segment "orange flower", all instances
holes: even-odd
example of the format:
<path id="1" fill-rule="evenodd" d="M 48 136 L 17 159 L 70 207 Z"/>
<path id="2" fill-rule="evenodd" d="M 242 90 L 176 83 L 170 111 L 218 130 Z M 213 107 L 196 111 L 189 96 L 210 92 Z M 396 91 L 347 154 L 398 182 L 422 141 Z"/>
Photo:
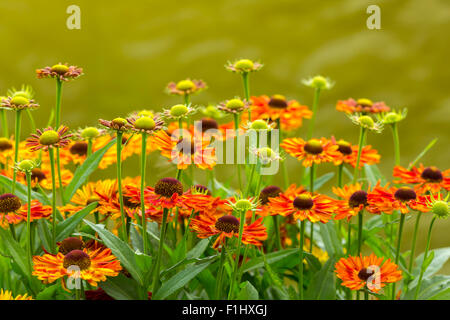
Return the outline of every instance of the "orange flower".
<path id="1" fill-rule="evenodd" d="M 390 108 L 383 102 L 373 102 L 368 99 L 361 99 L 355 100 L 351 98 L 347 100 L 339 100 L 336 106 L 337 110 L 348 114 L 361 113 L 367 114 L 368 113 L 375 114 L 373 113 L 389 112 Z"/>
<path id="2" fill-rule="evenodd" d="M 160 129 L 153 137 L 154 142 L 161 151 L 161 155 L 170 159 L 170 161 L 176 163 L 178 169 L 186 169 L 189 165 L 194 164 L 201 169 L 212 169 L 216 164 L 215 152 L 214 148 L 209 146 L 210 141 L 202 139 L 202 136 L 193 137 L 189 135 L 179 139 L 174 136 L 170 136 L 164 131 Z"/>
<path id="3" fill-rule="evenodd" d="M 360 290 L 366 287 L 371 291 L 376 293 L 388 283 L 394 283 L 402 279 L 402 272 L 395 263 L 388 259 L 383 262 L 384 258 L 378 258 L 373 253 L 369 256 L 365 256 L 355 257 L 341 258 L 335 265 L 337 277 L 342 280 L 342 285 L 353 290 Z"/>
<path id="4" fill-rule="evenodd" d="M 46 128 L 42 130 L 38 129 L 36 134 L 32 134 L 27 140 L 27 145 L 31 151 L 36 151 L 42 149 L 46 151 L 50 148 L 58 147 L 62 148 L 69 144 L 69 138 L 74 135 L 67 133 L 69 129 L 68 127 L 62 125 L 56 130 L 51 127 Z"/>
<path id="5" fill-rule="evenodd" d="M 239 230 L 240 220 L 232 215 L 225 215 L 220 217 L 214 216 L 208 213 L 204 213 L 191 220 L 190 227 L 197 232 L 197 236 L 200 238 L 208 238 L 212 236 L 218 235 L 218 237 L 213 244 L 213 248 L 217 249 L 219 246 L 224 244 L 226 238 L 239 237 Z M 267 240 L 267 234 L 265 226 L 262 223 L 262 218 L 260 218 L 250 225 L 245 224 L 243 228 L 242 243 L 246 244 L 250 244 L 258 246 L 262 245 L 261 241 Z"/>
<path id="6" fill-rule="evenodd" d="M 280 119 L 281 129 L 288 131 L 296 129 L 302 126 L 302 122 L 303 118 L 310 119 L 312 116 L 312 111 L 306 106 L 301 104 L 295 100 L 287 100 L 283 95 L 274 95 L 270 98 L 264 94 L 263 96 L 251 97 L 252 104 L 251 107 L 251 119 L 254 120 L 258 119 L 269 120 L 270 122 L 274 122 Z M 243 118 L 247 117 L 247 115 L 243 113 Z"/>
<path id="7" fill-rule="evenodd" d="M 336 142 L 333 136 L 332 139 L 333 143 L 336 144 L 341 155 L 341 157 L 335 159 L 334 164 L 339 166 L 341 163 L 345 163 L 350 164 L 354 169 L 356 166 L 359 145 L 352 145 L 346 141 L 342 140 L 342 139 Z M 381 157 L 378 153 L 378 151 L 374 149 L 369 145 L 365 146 L 361 150 L 360 163 L 359 167 L 362 168 L 366 164 L 370 165 L 379 163 Z"/>
<path id="8" fill-rule="evenodd" d="M 394 177 L 400 178 L 400 180 L 395 181 L 396 183 L 413 184 L 415 185 L 414 188 L 417 192 L 424 193 L 428 191 L 434 193 L 438 193 L 441 189 L 450 190 L 450 169 L 445 171 L 441 171 L 437 168 L 433 166 L 429 167 L 424 167 L 421 163 L 418 168 L 414 167 L 409 170 L 401 166 L 395 166 L 393 174 Z"/>
<path id="9" fill-rule="evenodd" d="M 295 219 L 299 219 L 303 221 L 307 219 L 314 223 L 319 222 L 326 223 L 332 218 L 332 214 L 338 209 L 338 202 L 335 200 L 327 196 L 318 194 L 312 194 L 303 190 L 298 193 L 293 193 L 291 190 L 281 194 L 275 198 L 270 198 L 270 210 L 284 216 L 293 215 Z"/>
<path id="10" fill-rule="evenodd" d="M 269 215 L 275 215 L 279 214 L 275 211 L 271 209 L 270 203 L 270 199 L 274 198 L 278 196 L 282 193 L 282 191 L 280 187 L 274 185 L 270 185 L 261 190 L 259 197 L 258 214 L 261 217 L 265 217 Z"/>
<path id="11" fill-rule="evenodd" d="M 332 192 L 343 200 L 337 200 L 339 204 L 334 219 L 338 220 L 346 218 L 349 220 L 354 216 L 356 216 L 361 210 L 366 209 L 369 213 L 379 214 L 380 212 L 378 208 L 376 207 L 369 206 L 367 198 L 370 191 L 370 187 L 366 190 L 362 190 L 362 185 L 358 183 L 352 185 L 347 185 L 341 188 L 332 187 Z"/>
<path id="12" fill-rule="evenodd" d="M 417 196 L 416 192 L 412 188 L 406 187 L 402 187 L 398 188 L 394 187 L 388 188 L 388 184 L 384 187 L 377 185 L 369 192 L 367 197 L 369 205 L 379 209 L 379 211 L 390 215 L 395 210 L 399 210 L 403 214 L 409 213 L 409 208 L 423 212 L 429 212 L 423 195 Z"/>
<path id="13" fill-rule="evenodd" d="M 76 249 L 71 251 L 65 255 L 59 252 L 55 255 L 49 254 L 45 254 L 42 256 L 33 256 L 34 270 L 32 274 L 45 283 L 51 283 L 60 278 L 64 287 L 64 276 L 79 277 L 93 286 L 97 286 L 98 282 L 107 280 L 107 277 L 117 276 L 120 270 L 122 270 L 120 263 L 112 253 L 110 249 L 102 246 L 92 250 L 88 247 L 81 250 Z M 76 271 L 68 268 L 76 266 L 80 269 L 79 275 Z"/>
<path id="14" fill-rule="evenodd" d="M 175 207 L 181 207 L 183 199 L 182 197 L 183 191 L 183 186 L 180 181 L 174 178 L 162 178 L 155 184 L 155 188 L 147 187 L 144 193 L 146 203 L 147 202 L 152 206 L 162 209 L 171 209 Z"/>
<path id="15" fill-rule="evenodd" d="M 10 291 L 1 289 L 0 294 L 0 300 L 33 300 L 33 298 L 32 297 L 27 295 L 27 294 L 22 295 L 18 295 L 15 297 L 12 296 L 12 292 Z"/>
<path id="16" fill-rule="evenodd" d="M 16 211 L 7 213 L 0 213 L 0 226 L 6 228 L 10 224 L 17 224 L 23 221 L 27 221 L 27 216 L 28 204 L 26 203 L 21 206 Z M 49 217 L 51 214 L 51 206 L 45 206 L 41 204 L 38 200 L 31 200 L 31 208 L 30 221 L 33 221 Z"/>
<path id="17" fill-rule="evenodd" d="M 342 157 L 340 152 L 338 150 L 338 146 L 332 143 L 332 141 L 325 138 L 317 139 L 313 139 L 306 141 L 300 138 L 289 138 L 282 141 L 281 146 L 286 152 L 295 157 L 300 161 L 303 160 L 302 164 L 306 167 L 310 167 L 313 163 L 318 164 L 325 162 L 334 162 L 338 159 Z"/>

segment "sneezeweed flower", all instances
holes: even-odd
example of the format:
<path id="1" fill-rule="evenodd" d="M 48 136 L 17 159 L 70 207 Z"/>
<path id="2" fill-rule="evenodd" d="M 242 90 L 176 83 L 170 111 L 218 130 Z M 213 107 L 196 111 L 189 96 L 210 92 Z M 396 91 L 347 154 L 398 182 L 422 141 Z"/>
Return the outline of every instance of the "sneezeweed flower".
<path id="1" fill-rule="evenodd" d="M 333 144 L 336 144 L 341 155 L 341 157 L 335 159 L 334 164 L 339 165 L 343 163 L 346 163 L 350 165 L 355 169 L 357 160 L 359 147 L 358 145 L 353 145 L 346 141 L 341 139 L 337 141 L 332 137 Z M 359 166 L 361 169 L 365 164 L 370 165 L 379 163 L 381 156 L 379 155 L 377 150 L 373 149 L 370 145 L 365 145 L 367 146 L 362 147 L 361 152 Z"/>
<path id="2" fill-rule="evenodd" d="M 394 187 L 388 188 L 388 186 L 383 187 L 379 186 L 375 186 L 372 191 L 368 193 L 368 204 L 387 214 L 391 214 L 395 210 L 399 210 L 403 214 L 409 213 L 409 209 L 425 212 L 428 211 L 424 202 L 425 198 L 421 195 L 418 196 L 412 188 L 406 186 L 398 188 Z"/>
<path id="3" fill-rule="evenodd" d="M 360 211 L 365 209 L 372 213 L 379 214 L 380 212 L 377 207 L 369 206 L 368 201 L 368 192 L 370 192 L 370 188 L 363 190 L 361 184 L 357 183 L 353 185 L 347 185 L 341 188 L 332 187 L 332 192 L 343 200 L 337 200 L 338 206 L 334 219 L 337 220 L 346 219 L 350 221 L 352 217 L 357 216 Z"/>
<path id="4" fill-rule="evenodd" d="M 427 206 L 435 216 L 441 219 L 445 219 L 449 217 L 450 213 L 450 205 L 448 201 L 450 194 L 448 193 L 446 197 L 442 199 L 442 195 L 440 193 L 434 196 L 429 195 L 425 196 L 425 202 Z"/>
<path id="5" fill-rule="evenodd" d="M 260 210 L 258 213 L 259 216 L 264 217 L 270 215 L 274 216 L 279 214 L 278 213 L 270 208 L 270 200 L 271 198 L 275 198 L 277 197 L 283 192 L 281 188 L 275 185 L 269 185 L 261 190 L 260 194 L 258 199 L 260 204 L 259 208 Z"/>
<path id="6" fill-rule="evenodd" d="M 167 177 L 161 179 L 156 183 L 154 188 L 148 188 L 149 192 L 145 196 L 145 200 L 150 204 L 155 207 L 163 209 L 171 209 L 178 206 L 182 205 L 183 186 L 181 182 L 174 178 Z"/>
<path id="7" fill-rule="evenodd" d="M 40 129 L 37 129 L 37 134 L 32 134 L 27 140 L 27 145 L 31 151 L 36 151 L 41 149 L 46 150 L 50 148 L 62 148 L 68 145 L 70 142 L 69 138 L 73 136 L 73 134 L 67 134 L 69 128 L 62 125 L 56 131 L 51 127 L 46 128 L 41 131 Z"/>
<path id="8" fill-rule="evenodd" d="M 164 122 L 159 118 L 157 117 L 143 116 L 134 117 L 132 116 L 126 119 L 131 126 L 131 130 L 140 133 L 152 134 L 157 131 L 162 129 L 164 124 Z"/>
<path id="9" fill-rule="evenodd" d="M 335 264 L 335 272 L 337 277 L 343 281 L 341 285 L 353 290 L 362 290 L 366 288 L 372 292 L 377 293 L 385 286 L 390 283 L 394 283 L 402 279 L 402 273 L 397 264 L 393 263 L 390 259 L 378 258 L 373 253 L 369 256 L 350 256 L 347 258 L 342 258 Z"/>
<path id="10" fill-rule="evenodd" d="M 373 102 L 369 99 L 363 98 L 355 100 L 351 98 L 347 100 L 339 100 L 336 106 L 336 109 L 347 114 L 357 114 L 355 113 L 369 114 L 386 113 L 390 111 L 390 107 L 389 107 L 383 102 Z"/>
<path id="11" fill-rule="evenodd" d="M 279 121 L 281 125 L 280 129 L 290 131 L 298 128 L 302 126 L 303 120 L 304 118 L 309 119 L 312 117 L 312 111 L 306 106 L 301 104 L 295 100 L 288 100 L 282 95 L 277 94 L 270 97 L 266 96 L 251 97 L 251 116 L 253 120 L 258 119 L 269 120 L 267 121 L 275 122 Z"/>
<path id="12" fill-rule="evenodd" d="M 39 166 L 39 160 L 30 160 L 26 159 L 28 160 L 23 160 L 20 162 L 15 164 L 14 169 L 21 172 L 25 173 L 29 173 L 31 174 L 33 170 Z"/>
<path id="13" fill-rule="evenodd" d="M 367 130 L 373 131 L 377 133 L 380 133 L 383 129 L 383 123 L 380 121 L 375 122 L 373 118 L 371 116 L 358 114 L 353 114 L 355 115 L 349 115 L 349 117 L 352 121 L 355 124 Z"/>
<path id="14" fill-rule="evenodd" d="M 206 213 L 201 214 L 191 220 L 190 228 L 196 232 L 198 237 L 202 239 L 218 235 L 217 239 L 214 241 L 213 248 L 216 249 L 225 243 L 225 239 L 234 237 L 239 238 L 240 220 L 232 215 L 214 216 L 206 212 Z M 242 235 L 242 244 L 249 244 L 257 246 L 261 246 L 263 241 L 267 239 L 267 234 L 265 226 L 262 223 L 262 217 L 249 225 L 245 224 L 244 223 Z"/>
<path id="15" fill-rule="evenodd" d="M 0 294 L 0 300 L 33 300 L 32 296 L 28 296 L 28 294 L 13 296 L 11 291 L 1 289 Z"/>
<path id="16" fill-rule="evenodd" d="M 332 141 L 325 138 L 317 139 L 311 139 L 308 141 L 306 141 L 301 138 L 288 138 L 283 140 L 280 146 L 289 154 L 298 159 L 296 160 L 302 161 L 302 165 L 305 167 L 309 167 L 313 164 L 318 164 L 328 162 L 333 162 L 342 157 L 338 150 L 338 146 L 332 143 Z"/>
<path id="17" fill-rule="evenodd" d="M 0 213 L 5 213 L 3 214 L 11 213 L 15 212 L 20 209 L 22 205 L 20 200 L 17 196 L 10 193 L 8 193 L 0 195 Z"/>
<path id="18" fill-rule="evenodd" d="M 164 109 L 161 115 L 164 120 L 169 121 L 178 120 L 186 118 L 190 116 L 191 116 L 197 112 L 197 108 L 193 107 L 191 104 L 186 105 L 182 104 L 177 104 L 168 109 Z"/>
<path id="19" fill-rule="evenodd" d="M 86 128 L 81 128 L 77 130 L 76 135 L 79 139 L 87 140 L 92 139 L 98 138 L 98 137 L 106 134 L 106 130 L 100 129 L 96 127 L 84 127 Z"/>
<path id="20" fill-rule="evenodd" d="M 334 82 L 329 79 L 329 78 L 318 75 L 317 76 L 311 77 L 307 79 L 302 80 L 302 83 L 306 86 L 316 89 L 321 90 L 327 90 L 331 89 L 334 85 Z"/>
<path id="21" fill-rule="evenodd" d="M 243 213 L 251 212 L 256 213 L 254 212 L 259 211 L 258 206 L 260 201 L 256 198 L 243 198 L 239 196 L 235 196 L 233 200 L 228 200 L 228 201 L 227 205 L 231 207 L 234 211 L 238 212 L 245 212 Z"/>
<path id="22" fill-rule="evenodd" d="M 258 119 L 251 122 L 247 122 L 244 126 L 243 124 L 244 129 L 249 130 L 247 131 L 264 132 L 268 132 L 272 130 L 276 127 L 276 123 L 270 123 L 266 120 L 260 119 Z"/>
<path id="23" fill-rule="evenodd" d="M 176 83 L 175 82 L 171 82 L 167 85 L 166 89 L 167 93 L 174 95 L 183 95 L 181 96 L 188 95 L 198 93 L 208 88 L 205 82 L 201 80 L 192 80 L 188 78 L 189 79 L 182 80 Z"/>
<path id="24" fill-rule="evenodd" d="M 45 283 L 52 283 L 60 278 L 64 288 L 64 278 L 67 276 L 77 277 L 88 282 L 91 285 L 96 287 L 100 281 L 107 281 L 107 277 L 112 277 L 117 276 L 122 269 L 119 260 L 112 254 L 110 249 L 100 245 L 97 249 L 93 250 L 86 248 L 73 250 L 65 254 L 59 252 L 55 255 L 51 254 L 45 254 L 42 256 L 33 256 L 34 269 L 32 274 Z M 79 273 L 74 273 L 75 268 L 79 269 Z"/>
<path id="25" fill-rule="evenodd" d="M 233 62 L 228 61 L 225 67 L 228 71 L 239 73 L 246 73 L 258 71 L 263 67 L 263 64 L 259 63 L 260 62 L 255 62 L 249 59 L 241 59 Z"/>
<path id="26" fill-rule="evenodd" d="M 233 114 L 238 114 L 249 108 L 249 102 L 245 100 L 241 100 L 240 98 L 234 98 L 232 99 L 224 101 L 226 102 L 222 102 L 216 107 L 220 110 L 226 113 Z"/>
<path id="27" fill-rule="evenodd" d="M 264 147 L 260 148 L 250 148 L 249 150 L 250 154 L 251 154 L 256 157 L 263 166 L 268 165 L 273 162 L 283 160 L 283 156 L 282 158 L 279 153 L 268 147 Z"/>
<path id="28" fill-rule="evenodd" d="M 11 110 L 35 109 L 39 107 L 39 104 L 35 103 L 35 101 L 24 96 L 18 95 L 14 95 L 16 96 L 5 98 L 7 99 L 2 99 L 1 103 L 2 102 L 1 106 L 6 109 Z"/>
<path id="29" fill-rule="evenodd" d="M 338 207 L 338 203 L 330 197 L 319 194 L 312 194 L 308 192 L 301 191 L 299 194 L 295 194 L 288 192 L 281 193 L 278 197 L 272 198 L 269 201 L 271 210 L 283 216 L 288 216 L 292 215 L 297 220 L 303 221 L 307 219 L 313 223 L 318 222 L 325 223 L 332 219 L 332 216 Z"/>
<path id="30" fill-rule="evenodd" d="M 410 169 L 407 169 L 401 166 L 395 166 L 393 172 L 393 176 L 400 179 L 395 181 L 395 183 L 413 184 L 416 191 L 422 193 L 429 191 L 432 193 L 438 193 L 441 189 L 450 190 L 450 169 L 443 171 L 439 170 L 436 166 L 425 167 L 421 163 L 418 168 L 414 166 Z"/>
<path id="31" fill-rule="evenodd" d="M 128 122 L 125 118 L 118 117 L 110 121 L 101 119 L 99 119 L 99 123 L 112 131 L 124 133 L 130 130 L 130 126 Z"/>
<path id="32" fill-rule="evenodd" d="M 83 74 L 83 69 L 75 66 L 69 66 L 66 62 L 66 64 L 59 63 L 50 67 L 48 66 L 42 69 L 37 69 L 36 72 L 38 79 L 49 78 L 55 78 L 61 81 L 67 81 L 72 80 L 77 78 Z"/>
<path id="33" fill-rule="evenodd" d="M 407 114 L 407 110 L 406 108 L 402 110 L 393 110 L 389 112 L 378 113 L 377 116 L 378 120 L 379 120 L 384 124 L 388 124 L 392 125 L 397 123 L 401 121 L 406 118 Z"/>

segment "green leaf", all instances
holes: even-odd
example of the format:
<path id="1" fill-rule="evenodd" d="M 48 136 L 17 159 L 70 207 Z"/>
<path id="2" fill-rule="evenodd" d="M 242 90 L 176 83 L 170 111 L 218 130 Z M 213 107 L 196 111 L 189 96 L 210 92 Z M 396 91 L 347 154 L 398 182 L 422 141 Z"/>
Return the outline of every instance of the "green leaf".
<path id="1" fill-rule="evenodd" d="M 172 277 L 163 283 L 159 290 L 151 298 L 155 300 L 160 300 L 164 299 L 169 296 L 175 292 L 179 289 L 185 286 L 188 282 L 194 278 L 201 272 L 209 266 L 214 260 L 210 260 L 199 264 L 194 264 L 190 265 L 182 271 L 176 274 Z"/>
<path id="2" fill-rule="evenodd" d="M 39 219 L 37 222 L 37 225 L 39 233 L 39 238 L 40 238 L 43 245 L 48 251 L 51 249 L 52 237 L 48 224 L 47 220 L 43 219 Z"/>
<path id="3" fill-rule="evenodd" d="M 339 257 L 343 255 L 343 250 L 341 241 L 337 235 L 335 226 L 334 221 L 330 221 L 325 224 L 320 223 L 320 235 L 323 242 L 326 250 L 330 256 L 334 256 Z"/>
<path id="4" fill-rule="evenodd" d="M 60 287 L 61 286 L 59 282 L 46 288 L 42 291 L 36 296 L 36 300 L 55 300 L 57 292 Z"/>
<path id="5" fill-rule="evenodd" d="M 74 214 L 68 218 L 58 224 L 56 229 L 57 235 L 56 240 L 61 241 L 70 236 L 75 229 L 78 225 L 91 211 L 97 207 L 97 202 L 93 202 L 84 208 Z"/>
<path id="6" fill-rule="evenodd" d="M 16 182 L 15 193 L 21 200 L 26 202 L 28 200 L 27 191 L 27 186 L 24 185 L 18 182 Z M 12 185 L 13 183 L 12 179 L 2 175 L 0 175 L 0 185 L 4 187 L 5 189 L 10 190 L 12 189 Z M 31 195 L 32 199 L 36 199 L 39 200 L 42 204 L 46 205 L 50 205 L 49 199 L 43 196 L 39 193 L 32 190 Z"/>
<path id="7" fill-rule="evenodd" d="M 325 264 L 320 271 L 315 274 L 312 278 L 307 291 L 305 295 L 307 299 L 316 300 L 335 300 L 336 296 L 336 292 L 334 276 L 334 258 L 330 258 Z"/>
<path id="8" fill-rule="evenodd" d="M 197 243 L 186 255 L 186 258 L 189 259 L 196 259 L 200 257 L 205 251 L 207 248 L 209 244 L 209 239 L 203 239 Z"/>
<path id="9" fill-rule="evenodd" d="M 429 254 L 427 258 L 428 262 L 428 267 L 425 267 L 425 271 L 423 277 L 428 278 L 432 276 L 440 270 L 447 262 L 450 258 L 450 247 L 441 248 L 432 250 Z M 411 285 L 414 286 L 416 285 L 421 268 L 424 254 L 422 252 L 415 260 L 416 266 L 413 270 L 412 274 L 413 274 L 415 278 Z M 433 256 L 433 260 L 430 260 L 429 256 Z"/>
<path id="10" fill-rule="evenodd" d="M 418 300 L 435 300 L 449 295 L 448 291 L 450 287 L 450 276 L 446 275 L 437 275 L 431 278 L 424 278 L 421 285 L 419 293 L 417 297 Z M 416 285 L 410 285 L 410 288 L 404 298 L 406 300 L 414 299 L 415 294 L 416 290 Z"/>
<path id="11" fill-rule="evenodd" d="M 436 142 L 437 142 L 438 138 L 436 138 L 432 140 L 424 149 L 414 160 L 411 164 L 410 164 L 408 169 L 410 169 L 417 164 L 418 161 L 433 147 Z"/>
<path id="12" fill-rule="evenodd" d="M 117 237 L 109 231 L 105 229 L 105 226 L 101 224 L 95 224 L 85 219 L 84 222 L 97 232 L 107 247 L 111 249 L 112 253 L 119 259 L 121 263 L 138 283 L 142 286 L 144 285 L 144 276 L 137 263 L 135 254 L 129 246 L 129 245 Z"/>
<path id="13" fill-rule="evenodd" d="M 31 280 L 31 272 L 29 259 L 24 248 L 15 240 L 12 237 L 10 232 L 0 227 L 0 236 L 4 245 L 7 249 L 14 261 L 18 266 L 23 275 L 27 277 L 30 282 Z"/>
<path id="14" fill-rule="evenodd" d="M 122 274 L 117 275 L 119 276 L 107 278 L 108 280 L 100 283 L 100 287 L 110 296 L 117 300 L 139 300 L 139 296 L 135 288 L 139 286 L 134 279 L 128 278 Z"/>
<path id="15" fill-rule="evenodd" d="M 370 165 L 364 164 L 364 168 L 366 176 L 372 186 L 375 186 L 376 184 L 379 180 L 382 185 L 384 185 L 388 182 L 384 176 L 380 171 L 377 165 L 373 164 L 374 165 Z"/>
<path id="16" fill-rule="evenodd" d="M 330 172 L 318 177 L 320 178 L 315 179 L 314 184 L 314 190 L 316 190 L 320 189 L 323 185 L 334 177 L 335 173 L 334 172 Z"/>
<path id="17" fill-rule="evenodd" d="M 236 299 L 237 300 L 257 300 L 259 299 L 259 295 L 258 292 L 250 282 L 246 281 L 240 285 L 241 289 Z"/>
<path id="18" fill-rule="evenodd" d="M 273 263 L 281 260 L 294 254 L 299 254 L 299 250 L 298 248 L 294 248 L 292 249 L 286 249 L 270 253 L 265 255 L 266 262 L 269 264 L 273 264 Z M 243 270 L 242 273 L 244 273 L 258 268 L 262 268 L 264 265 L 264 257 L 259 257 L 257 258 L 251 259 L 250 261 L 243 266 Z"/>
<path id="19" fill-rule="evenodd" d="M 73 177 L 69 185 L 65 189 L 64 195 L 65 199 L 71 199 L 80 186 L 83 185 L 86 180 L 90 175 L 93 171 L 97 169 L 98 165 L 101 160 L 103 156 L 112 145 L 115 144 L 116 138 L 110 141 L 107 145 L 93 153 L 84 161 L 82 165 L 77 168 Z"/>

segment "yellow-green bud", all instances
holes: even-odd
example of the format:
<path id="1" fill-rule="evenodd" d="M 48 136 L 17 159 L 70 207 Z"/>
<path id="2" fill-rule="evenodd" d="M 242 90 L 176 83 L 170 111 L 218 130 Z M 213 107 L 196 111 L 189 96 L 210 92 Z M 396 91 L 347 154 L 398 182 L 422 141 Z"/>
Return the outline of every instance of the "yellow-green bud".
<path id="1" fill-rule="evenodd" d="M 370 99 L 362 98 L 360 99 L 358 99 L 357 102 L 358 105 L 367 106 L 372 106 L 373 104 L 373 103 Z"/>
<path id="2" fill-rule="evenodd" d="M 193 90 L 197 87 L 196 86 L 194 82 L 190 80 L 181 80 L 183 81 L 179 81 L 176 85 L 176 89 L 181 90 L 179 91 L 184 91 Z"/>
<path id="3" fill-rule="evenodd" d="M 248 59 L 242 59 L 235 62 L 234 67 L 239 71 L 247 72 L 251 71 L 254 67 L 254 62 Z"/>
<path id="4" fill-rule="evenodd" d="M 375 124 L 373 119 L 369 116 L 362 116 L 359 119 L 359 123 L 360 121 L 361 125 L 367 128 L 373 128 Z"/>
<path id="5" fill-rule="evenodd" d="M 141 117 L 136 120 L 134 124 L 135 128 L 145 130 L 151 130 L 155 128 L 155 122 L 152 118 L 148 117 Z"/>
<path id="6" fill-rule="evenodd" d="M 140 117 L 149 117 L 153 118 L 154 116 L 153 112 L 148 110 L 143 110 L 139 112 L 138 115 Z"/>
<path id="7" fill-rule="evenodd" d="M 95 127 L 88 127 L 84 129 L 83 129 L 81 133 L 81 136 L 85 139 L 91 139 L 96 137 L 100 134 L 99 130 Z"/>
<path id="8" fill-rule="evenodd" d="M 30 160 L 23 160 L 18 164 L 18 168 L 23 171 L 30 171 L 36 166 L 34 161 Z"/>
<path id="9" fill-rule="evenodd" d="M 53 130 L 49 130 L 43 132 L 39 139 L 40 144 L 45 145 L 51 145 L 55 144 L 59 142 L 60 138 L 59 134 L 55 131 Z"/>
<path id="10" fill-rule="evenodd" d="M 321 76 L 315 76 L 312 80 L 311 85 L 312 87 L 322 89 L 327 87 L 328 83 L 327 79 L 325 77 Z"/>
<path id="11" fill-rule="evenodd" d="M 252 204 L 249 200 L 245 199 L 241 199 L 236 202 L 235 207 L 240 210 L 247 211 L 252 208 Z"/>
<path id="12" fill-rule="evenodd" d="M 244 102 L 242 100 L 238 99 L 231 99 L 226 103 L 226 107 L 229 109 L 234 110 L 239 109 L 244 107 Z"/>
<path id="13" fill-rule="evenodd" d="M 435 201 L 432 206 L 432 212 L 437 216 L 441 218 L 445 218 L 448 217 L 449 213 L 449 205 L 446 201 L 438 200 L 440 201 Z"/>
<path id="14" fill-rule="evenodd" d="M 174 106 L 170 108 L 170 115 L 176 117 L 180 117 L 185 115 L 188 113 L 188 109 L 185 105 L 179 104 Z"/>
<path id="15" fill-rule="evenodd" d="M 254 121 L 253 121 L 250 126 L 250 129 L 257 130 L 268 130 L 269 128 L 269 127 L 266 121 L 262 120 L 263 119 L 259 119 Z"/>
<path id="16" fill-rule="evenodd" d="M 19 96 L 15 96 L 10 100 L 11 104 L 18 106 L 23 105 L 27 105 L 29 103 L 29 99 L 25 98 L 27 97 Z"/>
<path id="17" fill-rule="evenodd" d="M 65 65 L 59 64 L 52 66 L 51 71 L 55 72 L 61 75 L 65 73 L 69 70 L 69 67 Z"/>
<path id="18" fill-rule="evenodd" d="M 125 126 L 127 124 L 127 120 L 123 118 L 117 117 L 119 118 L 116 118 L 112 120 L 113 124 L 120 126 Z"/>

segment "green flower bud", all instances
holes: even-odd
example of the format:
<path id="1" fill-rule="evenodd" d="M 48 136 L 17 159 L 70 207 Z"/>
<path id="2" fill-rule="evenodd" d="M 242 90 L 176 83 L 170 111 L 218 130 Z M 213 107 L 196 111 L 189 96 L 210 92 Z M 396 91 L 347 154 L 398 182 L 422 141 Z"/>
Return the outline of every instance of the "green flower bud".
<path id="1" fill-rule="evenodd" d="M 249 200 L 245 199 L 240 199 L 242 200 L 238 200 L 235 204 L 235 207 L 239 210 L 247 211 L 252 208 L 252 204 Z"/>
<path id="2" fill-rule="evenodd" d="M 39 139 L 40 144 L 48 146 L 51 145 L 53 145 L 59 142 L 60 138 L 59 134 L 55 131 L 53 130 L 49 130 L 43 132 Z"/>
<path id="3" fill-rule="evenodd" d="M 84 129 L 83 129 L 81 133 L 81 136 L 85 139 L 90 139 L 95 138 L 100 134 L 99 130 L 95 127 L 88 127 Z"/>
<path id="4" fill-rule="evenodd" d="M 155 122 L 152 118 L 148 117 L 141 117 L 137 119 L 134 124 L 135 128 L 145 130 L 151 130 L 155 128 Z"/>
<path id="5" fill-rule="evenodd" d="M 176 85 L 176 89 L 181 90 L 179 91 L 184 91 L 195 90 L 196 86 L 194 82 L 190 80 L 181 80 L 183 81 L 179 81 Z"/>
<path id="6" fill-rule="evenodd" d="M 61 75 L 65 74 L 69 69 L 69 67 L 65 65 L 59 64 L 52 66 L 51 69 L 52 72 L 55 72 Z"/>
<path id="7" fill-rule="evenodd" d="M 254 62 L 248 59 L 242 59 L 235 62 L 234 66 L 238 71 L 247 72 L 251 71 L 254 67 Z"/>
<path id="8" fill-rule="evenodd" d="M 172 107 L 171 107 L 170 111 L 170 115 L 174 117 L 181 117 L 187 114 L 189 110 L 188 109 L 185 105 L 179 104 Z"/>
<path id="9" fill-rule="evenodd" d="M 250 126 L 250 129 L 257 130 L 255 131 L 262 130 L 268 130 L 269 128 L 269 127 L 266 121 L 262 120 L 263 119 L 259 119 L 254 121 L 253 121 Z"/>
<path id="10" fill-rule="evenodd" d="M 226 107 L 229 109 L 234 110 L 242 108 L 245 106 L 243 101 L 239 99 L 235 98 L 236 99 L 231 99 L 226 103 Z"/>

